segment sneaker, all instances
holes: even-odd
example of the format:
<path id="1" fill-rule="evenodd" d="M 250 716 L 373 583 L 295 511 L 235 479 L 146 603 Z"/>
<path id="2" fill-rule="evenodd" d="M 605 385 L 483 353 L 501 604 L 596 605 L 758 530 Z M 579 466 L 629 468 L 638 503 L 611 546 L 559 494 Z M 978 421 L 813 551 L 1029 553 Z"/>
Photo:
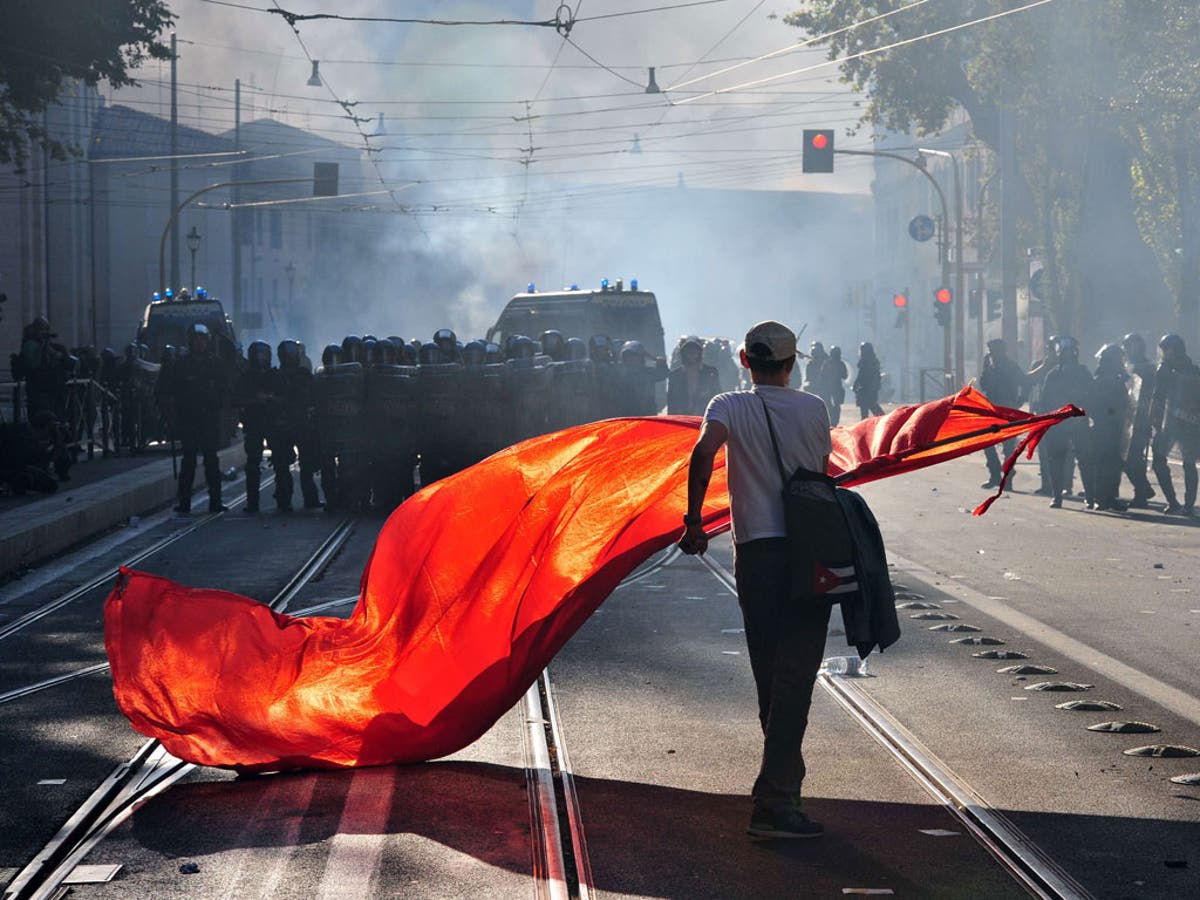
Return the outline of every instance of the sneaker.
<path id="1" fill-rule="evenodd" d="M 1058 509 L 1062 508 L 1062 498 L 1057 497 L 1052 500 L 1050 504 L 1050 508 L 1054 509 Z"/>
<path id="2" fill-rule="evenodd" d="M 1164 514 L 1171 515 L 1181 516 L 1185 514 L 1185 508 L 1177 503 L 1174 503 L 1167 506 L 1164 511 Z"/>
<path id="3" fill-rule="evenodd" d="M 807 818 L 804 813 L 798 810 L 784 810 L 776 812 L 764 811 L 755 812 L 747 829 L 749 835 L 760 838 L 798 839 L 819 837 L 823 835 L 823 826 Z"/>
<path id="4" fill-rule="evenodd" d="M 999 487 L 1000 482 L 996 479 L 990 479 L 979 486 L 983 489 L 991 489 Z"/>

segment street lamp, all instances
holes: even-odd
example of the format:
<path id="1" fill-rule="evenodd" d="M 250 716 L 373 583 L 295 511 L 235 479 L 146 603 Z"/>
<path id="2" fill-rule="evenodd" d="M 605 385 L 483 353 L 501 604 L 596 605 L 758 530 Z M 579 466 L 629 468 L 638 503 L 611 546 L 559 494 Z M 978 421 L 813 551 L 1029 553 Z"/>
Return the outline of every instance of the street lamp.
<path id="1" fill-rule="evenodd" d="M 190 270 L 190 283 L 189 287 L 193 289 L 196 283 L 196 254 L 200 246 L 202 237 L 194 224 L 186 236 L 187 245 L 190 252 L 191 259 Z"/>

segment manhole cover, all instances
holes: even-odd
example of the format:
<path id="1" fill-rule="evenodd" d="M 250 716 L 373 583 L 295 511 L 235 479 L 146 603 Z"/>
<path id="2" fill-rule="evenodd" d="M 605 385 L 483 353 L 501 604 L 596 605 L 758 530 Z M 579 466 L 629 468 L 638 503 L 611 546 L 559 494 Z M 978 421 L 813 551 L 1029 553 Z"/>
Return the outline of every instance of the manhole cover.
<path id="1" fill-rule="evenodd" d="M 1074 700 L 1055 705 L 1055 708 L 1070 711 L 1118 711 L 1122 709 L 1120 705 L 1111 701 L 1097 700 Z"/>
<path id="2" fill-rule="evenodd" d="M 1200 750 L 1186 746 L 1157 744 L 1158 745 L 1148 745 L 1124 750 L 1122 754 L 1130 756 L 1162 758 L 1175 758 L 1196 757 L 1200 756 Z"/>
<path id="3" fill-rule="evenodd" d="M 1159 727 L 1149 723 L 1134 721 L 1109 721 L 1088 726 L 1088 731 L 1118 733 L 1156 733 L 1162 731 Z"/>
<path id="4" fill-rule="evenodd" d="M 937 625 L 930 626 L 929 630 L 935 631 L 956 632 L 977 632 L 982 630 L 981 628 L 973 625 L 960 623 L 945 623 Z"/>
<path id="5" fill-rule="evenodd" d="M 896 604 L 897 609 L 934 610 L 943 608 L 934 603 L 923 601 L 910 601 Z"/>
<path id="6" fill-rule="evenodd" d="M 1173 783 L 1192 786 L 1200 786 L 1200 772 L 1175 776 L 1170 779 Z"/>
<path id="7" fill-rule="evenodd" d="M 910 618 L 916 620 L 956 620 L 960 618 L 957 615 L 945 612 L 934 612 L 930 611 L 913 614 Z"/>
<path id="8" fill-rule="evenodd" d="M 1006 642 L 1000 639 L 984 636 L 982 637 L 967 637 L 954 639 L 949 642 L 953 644 L 972 645 L 995 646 L 1004 645 Z"/>
<path id="9" fill-rule="evenodd" d="M 999 668 L 997 672 L 1001 674 L 1022 675 L 1047 675 L 1058 674 L 1058 670 L 1049 666 L 1030 664 L 1018 664 Z"/>
<path id="10" fill-rule="evenodd" d="M 1028 655 L 1023 652 L 1015 650 L 986 650 L 977 652 L 971 655 L 975 658 L 992 660 L 1011 659 L 1027 659 Z M 969 639 L 959 639 L 966 642 Z"/>
<path id="11" fill-rule="evenodd" d="M 1080 692 L 1092 689 L 1094 685 L 1071 682 L 1039 682 L 1026 686 L 1023 690 L 1032 691 L 1061 692 Z"/>

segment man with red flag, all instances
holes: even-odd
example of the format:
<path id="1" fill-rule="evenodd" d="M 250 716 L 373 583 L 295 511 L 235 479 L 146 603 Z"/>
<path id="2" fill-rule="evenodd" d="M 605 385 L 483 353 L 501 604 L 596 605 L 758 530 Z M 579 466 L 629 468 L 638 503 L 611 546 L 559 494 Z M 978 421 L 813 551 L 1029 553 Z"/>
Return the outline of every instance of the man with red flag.
<path id="1" fill-rule="evenodd" d="M 720 394 L 710 402 L 689 463 L 686 531 L 678 546 L 687 554 L 703 553 L 707 546 L 701 513 L 718 451 L 727 443 L 727 474 L 735 557 L 735 580 L 757 692 L 764 747 L 760 771 L 752 789 L 753 808 L 748 833 L 756 837 L 808 838 L 821 836 L 822 826 L 806 817 L 799 804 L 805 769 L 801 748 L 817 673 L 822 660 L 833 595 L 819 587 L 794 597 L 786 527 L 781 469 L 826 473 L 832 448 L 828 410 L 822 398 L 787 387 L 796 356 L 796 338 L 790 329 L 775 321 L 764 321 L 750 328 L 740 355 L 743 366 L 750 370 L 752 390 Z"/>

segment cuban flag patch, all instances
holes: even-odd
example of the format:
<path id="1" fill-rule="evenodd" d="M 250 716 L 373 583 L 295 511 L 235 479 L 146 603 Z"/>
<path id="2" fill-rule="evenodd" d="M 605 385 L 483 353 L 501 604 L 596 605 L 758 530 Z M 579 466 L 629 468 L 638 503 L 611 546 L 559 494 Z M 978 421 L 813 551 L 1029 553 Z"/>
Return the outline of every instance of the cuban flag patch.
<path id="1" fill-rule="evenodd" d="M 819 595 L 831 594 L 833 595 L 850 593 L 858 590 L 858 585 L 855 568 L 852 564 L 844 566 L 826 566 L 817 561 L 814 566 L 814 594 Z"/>

